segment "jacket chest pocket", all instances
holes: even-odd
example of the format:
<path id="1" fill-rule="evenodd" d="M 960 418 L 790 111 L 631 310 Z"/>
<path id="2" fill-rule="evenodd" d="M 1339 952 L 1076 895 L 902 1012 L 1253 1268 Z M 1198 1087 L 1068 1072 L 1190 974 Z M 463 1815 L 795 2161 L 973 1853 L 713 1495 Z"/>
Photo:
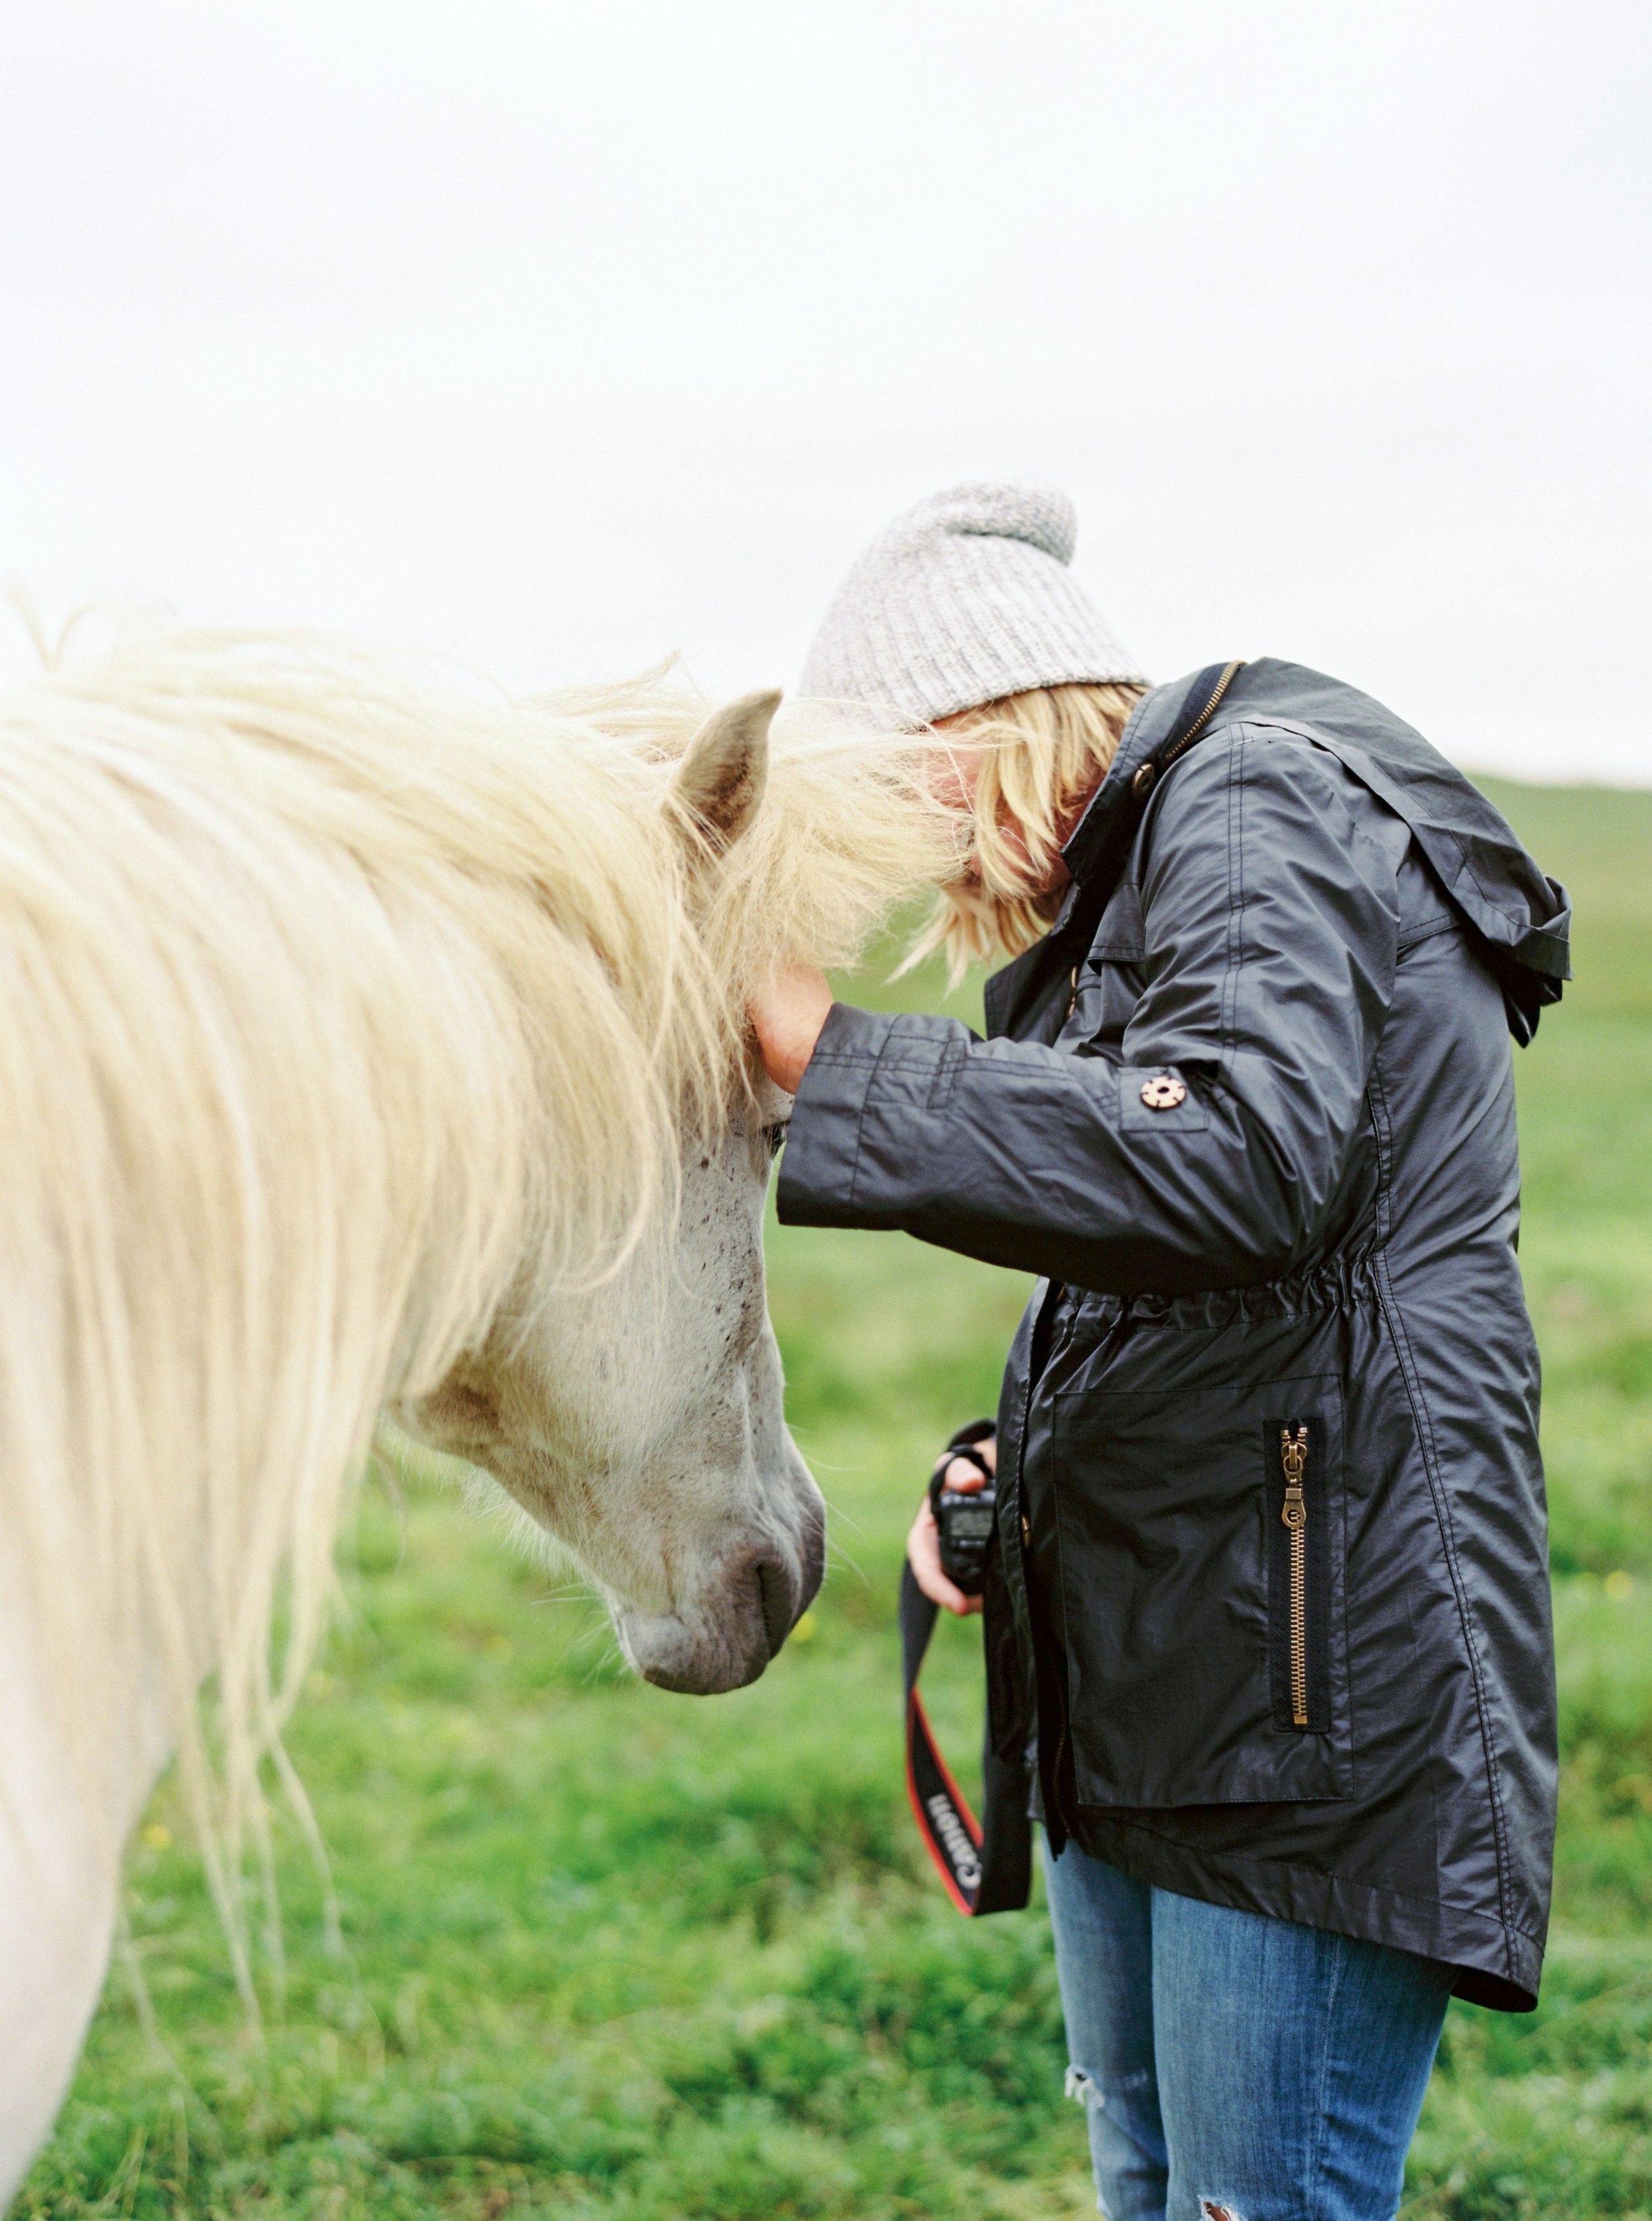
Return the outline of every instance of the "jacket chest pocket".
<path id="1" fill-rule="evenodd" d="M 1061 1036 L 1061 1044 L 1079 1052 L 1116 1047 L 1121 1041 L 1145 985 L 1145 948 L 1139 898 L 1133 884 L 1125 880 L 1116 892 L 1103 917 L 1090 952 L 1073 973 L 1071 1005 Z"/>
<path id="2" fill-rule="evenodd" d="M 1059 1038 L 1061 1045 L 1079 1054 L 1117 1049 L 1142 994 L 1144 980 L 1139 960 L 1090 957 L 1079 967 L 1073 988 L 1071 1007 Z"/>
<path id="3" fill-rule="evenodd" d="M 1344 1799 L 1353 1793 L 1353 1754 L 1345 1624 L 1342 1395 L 1336 1376 L 1311 1375 L 1250 1388 L 1056 1394 L 1050 1492 L 1057 1532 L 1073 1751 L 1080 1804 L 1135 1808 Z"/>

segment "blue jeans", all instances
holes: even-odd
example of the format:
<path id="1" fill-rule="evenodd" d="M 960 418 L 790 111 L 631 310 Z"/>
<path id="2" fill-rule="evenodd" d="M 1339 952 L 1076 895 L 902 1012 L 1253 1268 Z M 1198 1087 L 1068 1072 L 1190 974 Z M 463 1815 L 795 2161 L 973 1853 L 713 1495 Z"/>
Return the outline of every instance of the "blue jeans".
<path id="1" fill-rule="evenodd" d="M 1452 1979 L 1449 1968 L 1377 1944 L 1183 1897 L 1135 1880 L 1069 1845 L 1044 1863 L 1068 2041 L 1069 2091 L 1086 2104 L 1099 2210 L 1111 2221 L 1392 2221 L 1401 2194 L 1404 2164 L 1436 2050 Z"/>

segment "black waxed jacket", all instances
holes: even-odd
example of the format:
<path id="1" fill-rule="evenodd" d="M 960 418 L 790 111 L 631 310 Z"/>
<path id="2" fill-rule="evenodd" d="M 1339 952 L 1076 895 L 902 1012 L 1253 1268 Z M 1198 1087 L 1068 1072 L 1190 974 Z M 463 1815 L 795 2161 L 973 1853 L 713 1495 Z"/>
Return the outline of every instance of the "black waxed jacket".
<path id="1" fill-rule="evenodd" d="M 890 1228 L 1042 1276 L 1011 1353 L 999 1416 L 1001 1536 L 1026 1687 L 1035 1691 L 1038 1794 L 1048 1834 L 1173 1891 L 1379 1941 L 1455 1965 L 1461 1995 L 1517 2011 L 1536 2001 L 1547 1922 L 1557 1761 L 1536 1357 L 1517 1263 L 1518 1178 L 1510 1036 L 1524 1042 L 1568 972 L 1567 902 L 1478 791 L 1389 710 L 1352 689 L 1289 663 L 1241 666 L 1202 730 L 1188 737 L 1223 675 L 1217 669 L 1148 694 L 1130 719 L 1117 760 L 1064 852 L 1074 884 L 1052 934 L 988 985 L 988 1041 L 950 1020 L 834 1009 L 800 1087 L 779 1186 L 784 1221 Z"/>

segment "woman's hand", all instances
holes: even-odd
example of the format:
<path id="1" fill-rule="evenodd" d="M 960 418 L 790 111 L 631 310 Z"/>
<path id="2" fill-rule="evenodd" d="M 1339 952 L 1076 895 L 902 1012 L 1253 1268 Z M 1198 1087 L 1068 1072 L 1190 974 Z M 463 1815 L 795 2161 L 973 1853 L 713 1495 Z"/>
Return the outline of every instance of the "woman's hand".
<path id="1" fill-rule="evenodd" d="M 939 1533 L 927 1490 L 908 1536 L 907 1556 L 920 1591 L 938 1605 L 961 1617 L 978 1612 L 983 1608 L 980 1596 L 967 1596 L 942 1572 L 939 1553 Z M 944 1486 L 956 1492 L 973 1493 L 985 1486 L 982 1474 L 973 1461 L 961 1456 L 954 1458 L 944 1472 Z M 997 1438 L 990 1436 L 974 1446 L 995 1475 L 996 1472 Z"/>
<path id="2" fill-rule="evenodd" d="M 770 1079 L 787 1094 L 795 1095 L 833 1004 L 832 992 L 823 975 L 811 967 L 798 967 L 773 974 L 751 998 L 748 1011 L 764 1067 Z"/>

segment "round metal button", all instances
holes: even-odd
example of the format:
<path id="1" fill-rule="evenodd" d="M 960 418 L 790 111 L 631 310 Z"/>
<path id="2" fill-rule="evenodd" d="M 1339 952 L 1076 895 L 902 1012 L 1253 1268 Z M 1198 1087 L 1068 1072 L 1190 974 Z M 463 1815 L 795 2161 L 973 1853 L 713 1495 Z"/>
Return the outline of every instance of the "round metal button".
<path id="1" fill-rule="evenodd" d="M 1142 1103 L 1150 1110 L 1158 1110 L 1175 1108 L 1186 1099 L 1187 1091 L 1184 1083 L 1173 1075 L 1161 1074 L 1144 1081 L 1140 1092 Z"/>
<path id="2" fill-rule="evenodd" d="M 1142 763 L 1133 776 L 1131 782 L 1131 791 L 1137 798 L 1143 798 L 1150 792 L 1157 776 L 1156 766 L 1150 761 Z"/>

